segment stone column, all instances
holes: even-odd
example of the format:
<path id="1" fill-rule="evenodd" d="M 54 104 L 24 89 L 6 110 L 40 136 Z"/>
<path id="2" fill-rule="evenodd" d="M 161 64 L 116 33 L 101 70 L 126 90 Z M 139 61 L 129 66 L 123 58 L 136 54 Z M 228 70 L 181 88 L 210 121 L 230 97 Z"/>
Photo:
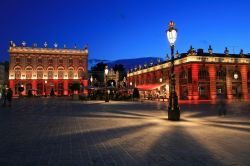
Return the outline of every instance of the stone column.
<path id="1" fill-rule="evenodd" d="M 212 100 L 216 99 L 216 68 L 214 64 L 210 64 L 208 69 L 210 82 L 210 97 Z"/>
<path id="2" fill-rule="evenodd" d="M 88 80 L 84 80 L 82 81 L 84 86 L 84 87 L 88 86 Z M 83 92 L 86 96 L 88 93 L 87 89 L 85 88 Z"/>
<path id="3" fill-rule="evenodd" d="M 243 99 L 248 99 L 248 93 L 247 82 L 248 80 L 247 79 L 248 69 L 246 65 L 244 65 L 240 67 L 240 69 L 242 80 L 242 95 Z"/>
<path id="4" fill-rule="evenodd" d="M 228 99 L 232 99 L 233 98 L 232 91 L 232 80 L 231 71 L 229 70 L 229 66 L 227 66 L 226 71 L 226 83 L 227 97 Z"/>
<path id="5" fill-rule="evenodd" d="M 13 95 L 15 95 L 15 84 L 14 80 L 9 80 L 9 88 L 11 88 L 13 92 Z M 17 94 L 18 94 L 18 93 L 17 92 Z"/>
<path id="6" fill-rule="evenodd" d="M 64 80 L 63 83 L 64 81 L 64 90 L 63 95 L 68 95 L 68 80 Z"/>
<path id="7" fill-rule="evenodd" d="M 37 90 L 37 80 L 32 80 L 32 89 Z M 33 91 L 33 95 L 37 95 L 37 91 Z"/>
<path id="8" fill-rule="evenodd" d="M 180 89 L 179 78 L 180 72 L 179 67 L 175 67 L 175 80 L 176 82 L 175 87 L 176 93 L 178 97 L 179 100 L 180 98 Z"/>
<path id="9" fill-rule="evenodd" d="M 198 76 L 199 70 L 200 68 L 198 64 L 192 64 L 192 99 L 197 100 L 199 99 L 198 90 Z"/>

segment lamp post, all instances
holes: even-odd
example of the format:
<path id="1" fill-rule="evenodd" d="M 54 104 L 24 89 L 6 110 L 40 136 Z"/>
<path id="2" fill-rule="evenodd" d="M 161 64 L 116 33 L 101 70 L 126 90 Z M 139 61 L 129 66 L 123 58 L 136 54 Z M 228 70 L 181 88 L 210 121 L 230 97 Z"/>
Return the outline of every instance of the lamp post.
<path id="1" fill-rule="evenodd" d="M 132 89 L 131 92 L 131 99 L 133 102 L 133 93 L 134 89 L 132 87 L 133 83 L 131 81 L 130 84 L 130 88 Z"/>
<path id="2" fill-rule="evenodd" d="M 105 76 L 106 80 L 105 78 L 106 82 L 106 89 L 105 102 L 109 102 L 109 100 L 107 88 L 108 80 L 107 81 L 108 70 L 108 66 L 106 66 L 104 72 L 105 72 Z"/>
<path id="3" fill-rule="evenodd" d="M 177 31 L 174 27 L 175 24 L 172 20 L 169 24 L 169 26 L 168 30 L 166 30 L 167 37 L 170 43 L 171 53 L 171 71 L 170 82 L 171 80 L 170 89 L 169 98 L 168 115 L 168 119 L 171 120 L 177 121 L 180 120 L 180 109 L 178 103 L 178 97 L 175 90 L 175 82 L 174 65 L 174 44 L 176 40 L 177 36 Z"/>

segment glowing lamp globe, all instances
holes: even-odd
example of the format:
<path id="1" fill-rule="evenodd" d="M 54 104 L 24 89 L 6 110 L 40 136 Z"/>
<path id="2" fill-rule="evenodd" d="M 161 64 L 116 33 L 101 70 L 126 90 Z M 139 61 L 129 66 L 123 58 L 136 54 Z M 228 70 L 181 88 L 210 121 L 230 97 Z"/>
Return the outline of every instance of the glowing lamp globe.
<path id="1" fill-rule="evenodd" d="M 174 45 L 175 42 L 177 38 L 177 30 L 174 28 L 175 24 L 172 20 L 169 24 L 169 29 L 165 32 L 167 33 L 167 37 L 171 46 Z"/>

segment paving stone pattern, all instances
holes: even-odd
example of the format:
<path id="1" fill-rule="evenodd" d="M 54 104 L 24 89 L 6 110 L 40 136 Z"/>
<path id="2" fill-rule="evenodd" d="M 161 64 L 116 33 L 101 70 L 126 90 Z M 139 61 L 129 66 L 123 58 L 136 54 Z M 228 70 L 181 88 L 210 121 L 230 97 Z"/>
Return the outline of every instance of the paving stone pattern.
<path id="1" fill-rule="evenodd" d="M 249 165 L 250 161 L 250 106 L 249 102 L 234 102 L 228 104 L 228 115 L 221 117 L 217 117 L 217 105 L 209 102 L 199 103 L 181 103 L 182 119 L 178 122 L 168 121 L 166 112 L 167 108 L 166 102 L 120 102 L 112 101 L 108 103 L 101 101 L 74 101 L 69 98 L 46 98 L 24 98 L 14 99 L 12 107 L 0 107 L 0 166 L 17 166 L 21 165 L 34 166 L 45 166 L 49 165 L 54 166 L 60 165 L 85 166 L 112 166 L 114 165 L 123 166 L 143 165 L 141 166 L 156 165 L 178 165 L 182 166 L 191 165 L 213 166 L 222 165 Z"/>

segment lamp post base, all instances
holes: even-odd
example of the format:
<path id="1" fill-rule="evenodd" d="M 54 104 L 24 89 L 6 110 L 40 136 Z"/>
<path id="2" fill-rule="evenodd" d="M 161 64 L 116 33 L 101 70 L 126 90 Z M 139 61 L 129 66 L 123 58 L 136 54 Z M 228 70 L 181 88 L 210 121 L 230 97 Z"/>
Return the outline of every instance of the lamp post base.
<path id="1" fill-rule="evenodd" d="M 172 95 L 171 93 L 170 100 L 168 108 L 168 118 L 169 120 L 178 121 L 180 120 L 180 108 L 178 104 L 178 95 L 177 97 L 176 92 L 172 92 L 174 93 Z"/>
<path id="2" fill-rule="evenodd" d="M 174 109 L 173 110 L 170 106 L 168 109 L 168 118 L 169 120 L 178 121 L 180 120 L 180 111 L 179 107 L 178 107 Z"/>

